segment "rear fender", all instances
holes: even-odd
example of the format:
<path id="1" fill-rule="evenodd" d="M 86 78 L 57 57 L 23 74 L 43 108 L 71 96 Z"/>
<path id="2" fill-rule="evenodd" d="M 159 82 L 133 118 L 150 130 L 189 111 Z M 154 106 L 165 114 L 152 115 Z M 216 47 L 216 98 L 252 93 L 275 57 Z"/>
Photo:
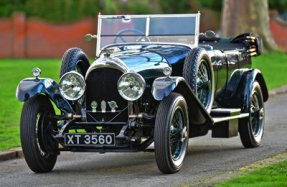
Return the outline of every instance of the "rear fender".
<path id="1" fill-rule="evenodd" d="M 68 101 L 61 95 L 59 90 L 59 86 L 57 82 L 51 79 L 47 78 L 48 79 L 42 79 L 29 78 L 22 80 L 19 84 L 16 91 L 16 96 L 18 100 L 24 102 L 28 100 L 34 96 L 34 95 L 42 93 L 48 96 L 56 105 L 59 109 L 65 112 L 70 113 L 75 113 Z"/>
<path id="2" fill-rule="evenodd" d="M 198 125 L 203 124 L 213 124 L 213 120 L 209 114 L 205 109 L 201 103 L 197 98 L 192 91 L 190 87 L 183 77 L 161 77 L 156 79 L 153 83 L 152 90 L 152 94 L 155 100 L 160 101 L 167 97 L 171 92 L 176 92 L 182 94 L 186 101 L 188 106 L 189 118 L 189 122 L 192 124 Z"/>
<path id="3" fill-rule="evenodd" d="M 265 102 L 267 101 L 269 96 L 267 87 L 265 81 L 261 72 L 257 69 L 243 69 L 242 75 L 237 79 L 240 79 L 239 84 L 235 87 L 233 88 L 232 93 L 230 96 L 225 98 L 222 104 L 226 107 L 229 108 L 240 108 L 244 112 L 248 112 L 249 106 L 249 101 L 254 81 L 258 81 L 262 91 L 264 103 Z"/>

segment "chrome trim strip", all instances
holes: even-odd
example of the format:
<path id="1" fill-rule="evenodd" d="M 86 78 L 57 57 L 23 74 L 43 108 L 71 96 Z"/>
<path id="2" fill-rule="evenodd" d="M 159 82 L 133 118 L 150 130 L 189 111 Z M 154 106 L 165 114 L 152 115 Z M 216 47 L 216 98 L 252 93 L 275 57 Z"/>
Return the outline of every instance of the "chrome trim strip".
<path id="1" fill-rule="evenodd" d="M 198 14 L 196 13 L 194 14 L 160 14 L 144 15 L 123 15 L 125 16 L 127 16 L 129 18 L 143 18 L 152 17 L 150 18 L 159 17 L 197 17 Z M 122 15 L 101 15 L 101 18 L 111 18 L 113 19 L 118 18 L 118 19 L 123 17 L 124 16 Z"/>
<path id="2" fill-rule="evenodd" d="M 146 25 L 146 37 L 150 36 L 149 35 L 149 30 L 150 22 L 150 18 L 151 17 L 147 16 Z"/>
<path id="3" fill-rule="evenodd" d="M 85 78 L 85 80 L 86 80 L 90 72 L 94 70 L 94 69 L 103 68 L 109 68 L 116 69 L 124 73 L 126 73 L 130 71 L 127 65 L 122 61 L 118 58 L 112 57 L 104 57 L 96 60 L 90 67 L 87 71 Z"/>
<path id="4" fill-rule="evenodd" d="M 100 48 L 101 38 L 101 28 L 102 22 L 101 15 L 99 12 L 98 19 L 98 24 L 97 39 L 97 43 L 96 52 L 96 56 L 98 56 L 100 52 Z"/>
<path id="5" fill-rule="evenodd" d="M 198 47 L 199 38 L 199 34 L 200 20 L 200 11 L 198 11 L 198 13 L 196 15 L 196 21 L 195 36 L 195 47 Z"/>

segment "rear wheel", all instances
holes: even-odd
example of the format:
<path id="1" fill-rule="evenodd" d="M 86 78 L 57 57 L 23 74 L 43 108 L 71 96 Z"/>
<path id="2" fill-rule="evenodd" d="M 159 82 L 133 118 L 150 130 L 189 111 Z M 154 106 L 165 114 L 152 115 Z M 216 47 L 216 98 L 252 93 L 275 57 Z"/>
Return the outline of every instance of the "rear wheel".
<path id="1" fill-rule="evenodd" d="M 190 50 L 186 57 L 184 64 L 183 71 L 183 76 L 190 86 L 192 90 L 202 104 L 208 112 L 210 112 L 212 107 L 214 96 L 214 78 L 212 66 L 211 61 L 205 49 L 201 48 L 195 48 Z"/>
<path id="2" fill-rule="evenodd" d="M 240 120 L 239 128 L 240 136 L 242 143 L 244 147 L 249 148 L 258 147 L 260 144 L 263 136 L 264 128 L 264 118 L 265 120 L 264 111 L 264 104 L 263 97 L 260 85 L 256 80 L 253 84 L 252 90 L 249 101 L 249 107 L 247 112 L 250 114 L 249 118 Z"/>
<path id="3" fill-rule="evenodd" d="M 155 137 L 154 142 L 155 150 L 155 154 L 157 165 L 160 171 L 168 174 L 178 172 L 182 166 L 185 156 L 188 144 L 189 123 L 188 118 L 188 111 L 187 107 L 186 102 L 182 95 L 175 93 L 171 93 L 168 97 L 161 101 L 158 110 L 156 118 L 155 127 Z"/>
<path id="4" fill-rule="evenodd" d="M 24 103 L 21 115 L 20 126 L 20 134 L 22 147 L 24 156 L 27 163 L 30 169 L 35 172 L 38 173 L 48 172 L 52 170 L 56 162 L 57 158 L 57 153 L 58 143 L 53 139 L 51 130 L 57 130 L 57 126 L 56 122 L 49 121 L 48 115 L 55 114 L 54 109 L 49 99 L 44 95 L 38 94 L 30 99 Z"/>

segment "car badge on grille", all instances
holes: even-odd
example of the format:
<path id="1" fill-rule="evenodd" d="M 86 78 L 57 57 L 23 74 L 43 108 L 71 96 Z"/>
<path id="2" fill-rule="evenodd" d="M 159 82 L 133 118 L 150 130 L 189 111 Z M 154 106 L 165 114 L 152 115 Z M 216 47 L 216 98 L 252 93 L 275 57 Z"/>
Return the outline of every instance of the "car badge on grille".
<path id="1" fill-rule="evenodd" d="M 103 100 L 102 99 L 101 105 L 102 113 L 105 113 L 106 111 L 106 102 Z"/>
<path id="2" fill-rule="evenodd" d="M 93 101 L 91 102 L 92 112 L 94 112 L 95 114 L 96 110 L 96 109 L 98 105 L 96 101 Z"/>
<path id="3" fill-rule="evenodd" d="M 111 112 L 116 112 L 115 108 L 118 108 L 117 103 L 115 101 L 111 101 L 109 102 L 108 100 L 108 103 L 111 109 Z"/>

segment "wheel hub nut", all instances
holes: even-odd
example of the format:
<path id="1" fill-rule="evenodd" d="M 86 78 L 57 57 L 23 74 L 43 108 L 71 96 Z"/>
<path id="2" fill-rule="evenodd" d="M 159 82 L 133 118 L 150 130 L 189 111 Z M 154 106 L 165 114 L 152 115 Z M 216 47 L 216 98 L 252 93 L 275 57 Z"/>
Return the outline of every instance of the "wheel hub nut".
<path id="1" fill-rule="evenodd" d="M 187 137 L 187 133 L 186 128 L 185 126 L 181 133 L 181 142 L 183 142 Z"/>
<path id="2" fill-rule="evenodd" d="M 259 114 L 259 119 L 263 119 L 265 114 L 264 111 L 263 107 L 262 109 L 261 107 Z"/>

